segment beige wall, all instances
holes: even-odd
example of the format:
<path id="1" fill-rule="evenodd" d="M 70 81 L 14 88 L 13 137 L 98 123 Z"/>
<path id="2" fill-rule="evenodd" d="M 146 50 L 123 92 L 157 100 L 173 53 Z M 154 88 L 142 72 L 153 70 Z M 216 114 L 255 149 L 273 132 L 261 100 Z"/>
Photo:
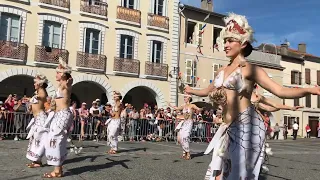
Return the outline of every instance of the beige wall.
<path id="1" fill-rule="evenodd" d="M 13 74 L 7 74 L 11 69 L 28 70 L 37 71 L 46 74 L 52 85 L 51 89 L 52 93 L 57 85 L 54 80 L 55 74 L 54 68 L 35 67 L 34 61 L 35 57 L 35 45 L 40 45 L 38 41 L 41 36 L 42 29 L 39 25 L 40 17 L 48 15 L 61 18 L 67 20 L 65 39 L 65 47 L 69 52 L 69 60 L 68 64 L 74 69 L 72 74 L 75 79 L 75 83 L 83 81 L 90 81 L 95 82 L 101 85 L 110 97 L 111 90 L 119 90 L 123 93 L 127 93 L 132 88 L 139 86 L 145 86 L 152 90 L 156 95 L 156 99 L 160 106 L 164 106 L 165 101 L 175 102 L 174 85 L 175 81 L 170 79 L 163 81 L 146 79 L 145 75 L 145 62 L 149 60 L 148 54 L 149 48 L 148 40 L 152 37 L 159 37 L 165 40 L 166 46 L 164 54 L 165 63 L 169 65 L 169 72 L 177 63 L 177 50 L 172 47 L 177 46 L 178 40 L 178 36 L 173 32 L 178 30 L 178 26 L 174 24 L 174 18 L 177 17 L 177 8 L 178 0 L 168 1 L 167 10 L 167 15 L 169 18 L 169 29 L 167 32 L 147 28 L 147 23 L 150 1 L 142 3 L 142 0 L 138 0 L 140 5 L 138 8 L 141 12 L 141 27 L 117 22 L 116 14 L 119 1 L 108 1 L 108 19 L 103 19 L 92 16 L 91 17 L 80 15 L 80 0 L 76 1 L 72 0 L 70 4 L 70 12 L 67 12 L 50 8 L 43 8 L 38 5 L 39 0 L 32 0 L 30 4 L 2 0 L 0 3 L 0 11 L 3 12 L 3 8 L 18 9 L 24 11 L 28 11 L 26 21 L 24 35 L 24 43 L 28 45 L 28 56 L 26 65 L 13 65 L 13 62 L 8 65 L 2 65 L 0 68 L 2 74 L 0 78 L 5 79 Z M 80 38 L 81 34 L 80 27 L 81 22 L 96 24 L 105 29 L 105 34 L 104 45 L 101 50 L 107 57 L 106 73 L 88 73 L 82 72 L 76 68 L 77 51 L 81 50 L 80 47 Z M 134 47 L 137 54 L 137 58 L 140 62 L 140 77 L 125 77 L 115 75 L 113 71 L 114 59 L 117 55 L 118 50 L 117 43 L 117 30 L 124 30 L 133 33 L 138 36 L 138 46 Z M 19 71 L 15 74 L 23 73 Z"/>

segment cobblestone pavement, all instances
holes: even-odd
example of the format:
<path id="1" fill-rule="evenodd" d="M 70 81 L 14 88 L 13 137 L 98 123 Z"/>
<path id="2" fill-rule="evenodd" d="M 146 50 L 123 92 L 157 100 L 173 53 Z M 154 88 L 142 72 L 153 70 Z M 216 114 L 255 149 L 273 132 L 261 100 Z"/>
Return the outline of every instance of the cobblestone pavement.
<path id="1" fill-rule="evenodd" d="M 120 151 L 118 155 L 108 155 L 105 153 L 108 148 L 105 141 L 97 142 L 91 142 L 89 141 L 82 144 L 84 148 L 80 155 L 70 154 L 64 166 L 65 180 L 70 180 L 74 179 L 79 180 L 98 180 L 102 179 L 107 180 L 174 180 L 202 180 L 211 159 L 210 155 L 202 155 L 208 144 L 192 143 L 191 148 L 193 155 L 193 159 L 189 161 L 182 160 L 178 157 L 182 154 L 180 147 L 174 143 L 166 142 L 155 143 L 149 142 L 123 142 L 119 143 Z M 290 179 L 299 180 L 309 180 L 319 179 L 320 175 L 320 139 L 299 139 L 295 141 L 291 140 L 271 141 L 269 143 L 273 150 L 274 154 L 269 160 L 268 165 L 270 169 L 269 174 L 264 174 L 259 179 L 282 180 L 286 180 Z M 5 140 L 0 142 L 0 180 L 30 180 L 41 179 L 42 174 L 51 170 L 51 167 L 47 166 L 35 169 L 29 169 L 24 165 L 29 162 L 25 157 L 25 152 L 28 141 L 13 141 Z"/>

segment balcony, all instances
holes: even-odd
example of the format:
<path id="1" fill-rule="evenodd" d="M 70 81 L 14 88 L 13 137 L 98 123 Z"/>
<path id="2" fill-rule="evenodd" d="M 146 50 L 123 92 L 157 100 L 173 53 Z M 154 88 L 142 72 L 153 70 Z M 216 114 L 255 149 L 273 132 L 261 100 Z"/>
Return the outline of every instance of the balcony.
<path id="1" fill-rule="evenodd" d="M 103 19 L 107 19 L 107 10 L 108 4 L 104 2 L 97 1 L 81 0 L 80 8 L 81 12 L 80 11 L 81 15 L 84 15 L 91 16 Z"/>
<path id="2" fill-rule="evenodd" d="M 156 29 L 156 30 L 160 28 L 161 30 L 168 31 L 169 29 L 169 19 L 168 17 L 156 15 L 157 14 L 148 13 L 148 28 L 152 29 Z"/>
<path id="3" fill-rule="evenodd" d="M 2 61 L 15 62 L 25 62 L 27 59 L 28 46 L 25 44 L 14 42 L 9 41 L 5 41 L 1 40 L 0 43 L 0 58 Z"/>
<path id="4" fill-rule="evenodd" d="M 131 59 L 121 58 L 115 57 L 114 60 L 114 68 L 113 70 L 115 74 L 117 74 L 129 76 L 137 76 L 139 75 L 140 67 L 140 62 L 139 60 Z"/>
<path id="5" fill-rule="evenodd" d="M 120 6 L 118 6 L 117 9 L 117 21 L 121 23 L 131 24 L 132 25 L 140 26 L 141 22 L 141 11 L 133 9 L 127 8 Z"/>
<path id="6" fill-rule="evenodd" d="M 51 66 L 57 66 L 59 63 L 59 58 L 61 57 L 64 62 L 68 63 L 68 59 L 69 53 L 68 51 L 63 49 L 53 48 L 41 46 L 36 45 L 35 50 L 35 63 L 36 65 Z"/>
<path id="7" fill-rule="evenodd" d="M 40 0 L 39 5 L 39 6 L 47 8 L 65 11 L 69 11 L 70 5 L 70 0 Z"/>
<path id="8" fill-rule="evenodd" d="M 146 62 L 145 65 L 145 75 L 147 78 L 158 79 L 167 79 L 168 73 L 168 66 L 167 64 L 157 63 L 150 62 Z"/>
<path id="9" fill-rule="evenodd" d="M 87 71 L 94 71 L 105 72 L 106 66 L 106 61 L 107 59 L 105 55 L 96 54 L 92 54 L 84 52 L 77 52 L 77 59 L 76 63 L 77 69 L 79 69 Z"/>

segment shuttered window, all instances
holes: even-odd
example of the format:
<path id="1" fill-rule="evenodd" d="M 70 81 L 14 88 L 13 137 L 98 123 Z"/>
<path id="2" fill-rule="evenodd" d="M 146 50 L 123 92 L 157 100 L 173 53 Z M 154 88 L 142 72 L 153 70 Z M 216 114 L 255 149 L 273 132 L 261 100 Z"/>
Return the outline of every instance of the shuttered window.
<path id="1" fill-rule="evenodd" d="M 310 73 L 310 69 L 305 69 L 305 83 L 307 84 L 311 84 Z"/>
<path id="2" fill-rule="evenodd" d="M 301 85 L 301 72 L 297 71 L 291 71 L 291 84 Z"/>
<path id="3" fill-rule="evenodd" d="M 310 95 L 306 95 L 306 107 L 311 108 L 311 95 L 309 94 Z"/>
<path id="4" fill-rule="evenodd" d="M 197 62 L 193 60 L 189 59 L 187 59 L 186 62 L 186 71 L 185 75 L 186 81 L 187 84 L 193 87 L 195 87 L 197 83 Z"/>
<path id="5" fill-rule="evenodd" d="M 294 99 L 294 106 L 299 106 L 299 99 Z"/>
<path id="6" fill-rule="evenodd" d="M 213 78 L 214 80 L 217 75 L 217 71 L 223 66 L 220 64 L 213 64 Z"/>

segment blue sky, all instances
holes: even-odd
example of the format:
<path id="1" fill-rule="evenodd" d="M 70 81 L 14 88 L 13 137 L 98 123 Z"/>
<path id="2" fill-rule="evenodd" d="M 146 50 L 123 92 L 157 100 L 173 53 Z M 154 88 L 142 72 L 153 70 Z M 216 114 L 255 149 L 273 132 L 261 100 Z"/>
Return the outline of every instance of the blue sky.
<path id="1" fill-rule="evenodd" d="M 290 47 L 296 50 L 299 43 L 303 42 L 307 44 L 307 52 L 315 55 L 320 56 L 320 41 L 319 37 L 320 23 L 320 0 L 267 0 L 269 1 L 261 0 L 213 0 L 214 4 L 214 11 L 218 13 L 226 14 L 229 12 L 233 12 L 238 14 L 245 15 L 248 19 L 249 23 L 253 28 L 255 32 L 255 38 L 257 41 L 256 45 L 263 43 L 273 43 L 277 45 L 281 44 L 286 38 L 290 43 Z M 195 6 L 200 8 L 200 0 L 181 0 L 182 3 Z"/>

